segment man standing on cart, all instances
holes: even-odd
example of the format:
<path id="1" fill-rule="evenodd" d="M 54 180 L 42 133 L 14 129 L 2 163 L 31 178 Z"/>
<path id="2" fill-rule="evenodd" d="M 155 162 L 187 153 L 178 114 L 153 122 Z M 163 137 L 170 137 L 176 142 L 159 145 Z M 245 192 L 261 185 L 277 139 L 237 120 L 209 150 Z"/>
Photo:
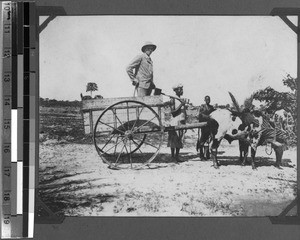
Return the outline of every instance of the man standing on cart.
<path id="1" fill-rule="evenodd" d="M 152 91 L 155 87 L 155 85 L 153 81 L 153 63 L 150 57 L 151 53 L 156 50 L 156 45 L 150 42 L 146 42 L 142 47 L 141 49 L 143 53 L 144 54 L 140 54 L 133 59 L 127 67 L 126 70 L 131 80 L 133 85 L 135 86 L 135 90 L 134 95 L 137 90 L 137 96 L 139 97 L 150 96 Z"/>

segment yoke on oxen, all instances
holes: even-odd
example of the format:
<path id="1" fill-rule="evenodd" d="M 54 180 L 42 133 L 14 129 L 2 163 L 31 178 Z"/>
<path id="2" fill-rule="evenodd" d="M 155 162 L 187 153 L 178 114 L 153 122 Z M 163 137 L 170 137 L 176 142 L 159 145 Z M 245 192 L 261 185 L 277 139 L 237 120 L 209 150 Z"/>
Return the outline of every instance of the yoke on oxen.
<path id="1" fill-rule="evenodd" d="M 258 110 L 251 110 L 253 107 L 252 103 L 253 99 L 253 96 L 245 100 L 245 105 L 244 109 L 241 109 L 233 95 L 229 92 L 231 98 L 234 106 L 236 110 L 235 114 L 239 116 L 242 121 L 243 125 L 247 128 L 247 134 L 245 139 L 240 139 L 244 142 L 239 145 L 247 143 L 251 146 L 251 164 L 253 169 L 256 169 L 255 162 L 255 157 L 256 151 L 258 146 L 266 145 L 270 144 L 275 151 L 276 155 L 276 161 L 275 166 L 278 167 L 281 165 L 281 161 L 283 152 L 287 147 L 287 143 L 286 141 L 288 136 L 287 132 L 283 130 L 278 128 L 272 123 L 268 117 Z M 245 156 L 243 163 L 244 165 L 246 158 Z"/>

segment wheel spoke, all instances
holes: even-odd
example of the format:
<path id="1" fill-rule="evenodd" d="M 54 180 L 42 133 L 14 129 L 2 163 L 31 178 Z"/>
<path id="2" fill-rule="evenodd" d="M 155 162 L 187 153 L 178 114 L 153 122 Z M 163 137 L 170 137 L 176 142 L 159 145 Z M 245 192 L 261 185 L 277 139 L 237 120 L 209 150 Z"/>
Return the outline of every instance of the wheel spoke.
<path id="1" fill-rule="evenodd" d="M 157 147 L 154 145 L 144 140 L 143 143 L 147 144 L 147 145 L 151 146 L 156 149 L 157 149 L 158 151 L 159 147 Z"/>
<path id="2" fill-rule="evenodd" d="M 115 163 L 116 165 L 117 163 L 118 162 L 121 155 L 125 146 L 124 144 L 119 154 Z"/>
<path id="3" fill-rule="evenodd" d="M 116 146 L 115 144 L 115 147 L 113 155 L 116 155 L 117 144 Z M 119 138 L 120 137 L 117 137 L 117 142 Z"/>
<path id="4" fill-rule="evenodd" d="M 126 148 L 126 144 L 124 141 L 124 146 L 126 151 L 129 156 L 129 160 L 131 164 L 131 168 L 132 167 L 131 156 L 131 150 L 129 153 L 127 147 Z"/>
<path id="5" fill-rule="evenodd" d="M 139 113 L 138 118 L 139 118 L 141 114 L 145 107 L 143 107 Z"/>
<path id="6" fill-rule="evenodd" d="M 132 141 L 136 146 L 137 146 L 139 151 L 142 153 L 143 153 L 140 149 L 140 143 L 139 145 L 136 141 L 135 142 L 133 138 Z M 141 140 L 141 142 L 142 142 L 142 141 Z"/>
<path id="7" fill-rule="evenodd" d="M 135 139 L 139 141 L 138 142 L 134 141 L 134 139 L 131 140 L 135 143 L 135 145 L 138 147 L 133 151 L 135 151 L 141 147 L 143 143 L 143 142 L 146 138 L 147 135 L 144 135 L 141 137 L 136 134 L 135 135 Z"/>
<path id="8" fill-rule="evenodd" d="M 120 127 L 121 125 L 124 130 L 125 132 L 126 130 L 123 124 L 115 112 L 112 110 L 113 113 L 116 118 L 120 124 Z M 124 133 L 124 132 L 123 131 L 123 133 Z"/>
<path id="9" fill-rule="evenodd" d="M 129 130 L 129 110 L 128 101 L 127 104 L 127 121 L 128 123 L 127 130 Z"/>
<path id="10" fill-rule="evenodd" d="M 124 134 L 126 132 L 124 132 L 109 125 L 99 120 L 99 123 L 101 123 L 115 130 L 119 131 L 119 132 Z"/>
<path id="11" fill-rule="evenodd" d="M 107 151 L 103 153 L 106 153 L 110 150 L 115 147 L 116 149 L 117 145 L 119 145 L 123 140 L 122 138 L 121 141 L 120 141 L 113 146 L 107 150 L 105 150 Z M 118 140 L 117 139 L 117 141 L 118 141 Z M 114 152 L 114 154 L 115 154 L 115 153 Z"/>
<path id="12" fill-rule="evenodd" d="M 126 143 L 123 141 L 125 149 L 127 153 L 128 154 L 129 154 L 128 150 L 126 146 Z"/>
<path id="13" fill-rule="evenodd" d="M 133 130 L 136 124 L 139 120 L 140 115 L 144 109 L 144 106 L 139 113 L 137 117 L 137 119 L 134 124 L 132 128 L 130 129 Z"/>
<path id="14" fill-rule="evenodd" d="M 129 148 L 130 152 L 129 155 L 131 167 L 132 169 L 132 164 L 131 151 L 131 142 L 129 139 Z"/>
<path id="15" fill-rule="evenodd" d="M 154 145 L 145 141 L 144 142 L 144 143 L 150 146 L 151 146 L 156 149 L 159 150 L 159 147 L 157 147 Z"/>
<path id="16" fill-rule="evenodd" d="M 102 148 L 101 151 L 103 151 L 105 147 L 109 144 L 112 139 L 116 134 L 112 134 L 114 135 L 110 137 L 110 138 Z M 100 149 L 100 148 L 99 147 L 99 149 Z"/>
<path id="17" fill-rule="evenodd" d="M 154 119 L 157 117 L 155 115 L 154 117 L 143 124 L 136 129 L 136 131 L 134 131 L 134 133 L 142 127 L 153 120 Z"/>

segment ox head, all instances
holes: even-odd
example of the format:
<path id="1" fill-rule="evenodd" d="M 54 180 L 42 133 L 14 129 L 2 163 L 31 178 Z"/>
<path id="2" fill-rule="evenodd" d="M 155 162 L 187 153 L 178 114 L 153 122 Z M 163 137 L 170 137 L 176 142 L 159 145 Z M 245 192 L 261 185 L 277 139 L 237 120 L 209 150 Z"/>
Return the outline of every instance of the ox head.
<path id="1" fill-rule="evenodd" d="M 263 114 L 259 111 L 255 111 L 251 114 L 253 118 L 251 123 L 250 124 L 251 128 L 249 134 L 248 139 L 250 143 L 251 148 L 252 148 L 256 151 L 257 148 L 261 139 L 262 132 L 263 128 L 263 124 L 265 121 Z"/>
<path id="2" fill-rule="evenodd" d="M 251 131 L 251 127 L 249 124 L 249 120 L 250 114 L 247 110 L 245 111 L 240 112 L 236 111 L 230 111 L 232 115 L 232 119 L 235 123 L 235 119 L 238 119 L 234 125 L 233 123 L 232 131 L 227 133 L 233 140 L 239 140 L 250 143 L 249 140 L 249 134 Z"/>
<path id="3" fill-rule="evenodd" d="M 242 122 L 238 129 L 234 131 L 233 136 L 234 134 L 236 139 L 243 140 L 247 142 L 251 145 L 252 148 L 256 150 L 256 148 L 260 141 L 261 137 L 261 133 L 263 121 L 263 116 L 262 112 L 258 111 L 252 111 L 253 109 L 253 105 L 252 103 L 253 99 L 253 95 L 249 98 L 245 100 L 244 104 L 244 108 L 241 108 L 237 101 L 233 95 L 233 94 L 229 92 L 229 94 L 232 100 L 233 106 L 236 111 L 231 111 L 232 115 L 240 118 Z"/>
<path id="4" fill-rule="evenodd" d="M 242 122 L 242 124 L 240 125 L 235 137 L 236 139 L 241 140 L 247 142 L 255 151 L 261 139 L 261 135 L 263 123 L 264 121 L 263 114 L 259 111 L 252 111 L 252 112 L 245 110 L 247 111 L 237 112 L 232 112 L 233 115 L 239 116 Z"/>
<path id="5" fill-rule="evenodd" d="M 261 135 L 259 131 L 253 130 L 251 130 L 249 134 L 247 139 L 252 149 L 254 149 L 256 152 L 260 139 L 261 139 Z"/>

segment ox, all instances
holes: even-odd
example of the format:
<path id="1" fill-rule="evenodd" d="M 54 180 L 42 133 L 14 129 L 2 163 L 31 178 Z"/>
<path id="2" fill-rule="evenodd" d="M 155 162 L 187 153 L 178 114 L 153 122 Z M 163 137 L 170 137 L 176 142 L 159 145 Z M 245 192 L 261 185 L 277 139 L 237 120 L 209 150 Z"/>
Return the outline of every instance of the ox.
<path id="1" fill-rule="evenodd" d="M 254 121 L 252 120 L 249 125 L 250 129 L 246 142 L 243 142 L 245 148 L 251 146 L 251 161 L 252 169 L 256 169 L 255 162 L 255 158 L 257 147 L 265 145 L 270 144 L 273 149 L 274 149 L 276 157 L 275 167 L 280 168 L 283 152 L 286 148 L 287 143 L 286 140 L 288 136 L 287 132 L 281 129 L 277 128 L 259 111 L 254 111 L 246 116 L 241 116 L 244 121 L 248 118 L 251 113 L 251 117 Z M 245 165 L 246 157 L 243 160 L 242 164 Z"/>
<path id="2" fill-rule="evenodd" d="M 232 112 L 227 109 L 217 109 L 209 115 L 210 119 L 207 121 L 208 123 L 206 127 L 209 129 L 211 138 L 210 145 L 211 152 L 211 156 L 213 163 L 213 165 L 216 169 L 219 168 L 219 163 L 217 160 L 217 150 L 223 138 L 227 139 L 230 142 L 234 140 L 245 139 L 245 136 L 248 134 L 246 130 L 240 130 L 240 126 L 242 125 L 242 120 L 238 117 Z"/>
<path id="3" fill-rule="evenodd" d="M 244 130 L 245 134 L 242 138 L 238 139 L 240 140 L 240 158 L 242 162 L 242 165 L 245 165 L 248 153 L 249 146 L 251 146 L 251 164 L 253 169 L 256 169 L 255 162 L 255 158 L 257 147 L 263 145 L 271 144 L 271 147 L 275 150 L 276 156 L 276 161 L 275 166 L 280 167 L 282 157 L 284 149 L 286 146 L 287 133 L 284 131 L 275 127 L 262 112 L 258 111 L 250 111 L 254 105 L 252 103 L 253 99 L 253 95 L 246 99 L 244 103 L 244 109 L 241 108 L 233 95 L 229 91 L 229 94 L 232 100 L 234 108 L 236 109 L 235 115 L 239 116 L 242 121 L 243 125 L 240 125 L 239 132 Z"/>

